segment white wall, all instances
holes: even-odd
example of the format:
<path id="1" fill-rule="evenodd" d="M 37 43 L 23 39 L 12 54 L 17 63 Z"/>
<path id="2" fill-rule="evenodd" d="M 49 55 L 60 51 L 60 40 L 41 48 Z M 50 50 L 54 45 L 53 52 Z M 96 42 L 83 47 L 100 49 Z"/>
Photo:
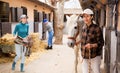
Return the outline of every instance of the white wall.
<path id="1" fill-rule="evenodd" d="M 42 39 L 42 22 L 40 22 L 39 25 L 39 27 L 40 39 Z"/>

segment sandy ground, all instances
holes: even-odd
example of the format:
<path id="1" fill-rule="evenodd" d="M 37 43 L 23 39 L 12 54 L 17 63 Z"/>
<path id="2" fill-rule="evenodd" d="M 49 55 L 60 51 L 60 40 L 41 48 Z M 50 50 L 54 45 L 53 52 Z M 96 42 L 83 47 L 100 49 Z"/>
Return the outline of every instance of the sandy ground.
<path id="1" fill-rule="evenodd" d="M 53 50 L 49 50 L 48 52 L 44 54 L 37 60 L 26 66 L 26 72 L 24 73 L 74 73 L 74 51 L 73 49 L 68 47 L 66 43 L 67 43 L 67 36 L 64 36 L 63 43 L 63 45 L 55 45 L 53 46 Z M 79 70 L 79 73 L 81 73 L 80 71 L 82 70 Z"/>
<path id="2" fill-rule="evenodd" d="M 53 50 L 47 50 L 49 51 L 43 54 L 36 60 L 32 62 L 25 66 L 25 72 L 23 73 L 74 73 L 74 59 L 75 59 L 74 55 L 74 51 L 73 49 L 68 47 L 66 43 L 67 43 L 67 36 L 64 36 L 63 40 L 63 44 L 61 45 L 53 45 Z M 0 73 L 21 73 L 19 72 L 19 68 L 20 66 L 18 62 L 17 67 L 15 71 L 11 71 L 11 64 L 1 64 L 0 67 Z M 79 73 L 81 73 L 81 66 L 79 63 Z"/>

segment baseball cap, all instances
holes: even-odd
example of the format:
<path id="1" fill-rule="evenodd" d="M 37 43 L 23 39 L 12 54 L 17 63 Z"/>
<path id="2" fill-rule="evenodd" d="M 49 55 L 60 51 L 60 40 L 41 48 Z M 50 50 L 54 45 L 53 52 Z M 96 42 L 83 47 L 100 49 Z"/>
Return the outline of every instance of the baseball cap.
<path id="1" fill-rule="evenodd" d="M 87 9 L 84 10 L 82 14 L 91 14 L 89 15 L 94 14 L 92 10 L 87 8 Z"/>
<path id="2" fill-rule="evenodd" d="M 44 19 L 43 22 L 44 23 L 48 22 L 48 20 L 46 19 Z"/>
<path id="3" fill-rule="evenodd" d="M 20 16 L 20 19 L 24 18 L 28 18 L 28 16 L 27 16 L 24 14 Z"/>

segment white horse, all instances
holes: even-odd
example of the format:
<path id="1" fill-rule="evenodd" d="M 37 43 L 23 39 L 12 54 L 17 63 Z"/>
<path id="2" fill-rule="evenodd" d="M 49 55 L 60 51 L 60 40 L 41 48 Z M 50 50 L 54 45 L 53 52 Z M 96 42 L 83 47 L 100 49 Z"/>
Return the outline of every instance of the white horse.
<path id="1" fill-rule="evenodd" d="M 66 16 L 67 20 L 66 26 L 68 28 L 68 46 L 74 48 L 74 52 L 75 52 L 75 73 L 78 73 L 78 70 L 77 67 L 78 67 L 79 58 L 82 58 L 82 57 L 78 57 L 82 55 L 78 53 L 82 51 L 78 49 L 80 49 L 80 42 L 79 41 L 81 37 L 82 26 L 83 27 L 84 23 L 81 17 L 79 17 L 79 15 L 72 15 L 69 17 L 69 16 Z M 78 43 L 78 45 L 75 45 L 76 42 Z M 77 37 L 77 36 L 79 36 Z M 78 42 L 77 41 L 78 41 Z"/>

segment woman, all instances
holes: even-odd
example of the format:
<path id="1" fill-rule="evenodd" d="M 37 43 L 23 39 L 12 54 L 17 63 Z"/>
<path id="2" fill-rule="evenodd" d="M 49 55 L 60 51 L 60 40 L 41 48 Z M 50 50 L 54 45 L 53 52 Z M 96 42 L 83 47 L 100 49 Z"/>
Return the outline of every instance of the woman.
<path id="1" fill-rule="evenodd" d="M 25 15 L 21 15 L 20 19 L 20 23 L 17 24 L 14 30 L 14 34 L 13 32 L 14 36 L 19 36 L 23 38 L 23 39 L 27 37 L 28 36 L 29 26 L 27 23 L 27 18 L 29 18 Z M 16 70 L 15 69 L 16 62 L 20 59 L 21 56 L 21 62 L 20 71 L 23 72 L 24 72 L 24 67 L 25 57 L 26 47 L 24 45 L 16 44 L 15 43 L 16 52 L 16 56 L 12 65 L 12 70 Z"/>
<path id="2" fill-rule="evenodd" d="M 94 14 L 92 10 L 90 9 L 85 9 L 83 12 L 83 20 L 85 24 L 83 27 L 82 32 L 82 37 L 81 48 L 81 52 L 83 59 L 82 65 L 82 69 L 83 73 L 90 73 L 88 72 L 93 73 L 100 73 L 100 66 L 101 58 L 102 48 L 104 43 L 102 30 L 101 29 L 98 25 L 99 24 L 94 24 L 93 21 L 93 14 Z"/>
<path id="3" fill-rule="evenodd" d="M 53 28 L 51 24 L 49 24 L 47 19 L 44 19 L 43 22 L 46 26 L 46 30 L 48 31 L 49 38 L 48 36 L 48 45 L 46 49 L 52 49 L 52 45 L 53 33 Z"/>

